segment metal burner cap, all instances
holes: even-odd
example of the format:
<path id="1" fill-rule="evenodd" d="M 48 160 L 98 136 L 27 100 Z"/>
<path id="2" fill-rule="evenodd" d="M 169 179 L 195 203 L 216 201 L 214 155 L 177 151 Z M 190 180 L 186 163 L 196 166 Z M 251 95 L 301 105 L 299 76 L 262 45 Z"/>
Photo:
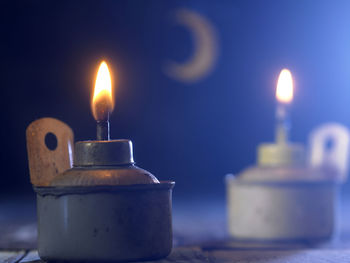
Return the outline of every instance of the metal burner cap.
<path id="1" fill-rule="evenodd" d="M 80 141 L 75 144 L 75 152 L 74 165 L 75 167 L 88 166 L 104 166 L 127 165 L 134 164 L 132 145 L 132 142 L 129 140 L 124 139 L 120 140 L 98 141 Z"/>

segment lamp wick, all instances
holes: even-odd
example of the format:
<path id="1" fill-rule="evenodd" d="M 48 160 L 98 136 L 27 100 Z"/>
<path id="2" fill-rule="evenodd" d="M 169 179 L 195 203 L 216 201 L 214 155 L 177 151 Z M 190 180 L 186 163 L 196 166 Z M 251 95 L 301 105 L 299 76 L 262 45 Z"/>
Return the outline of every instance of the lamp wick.
<path id="1" fill-rule="evenodd" d="M 106 120 L 98 121 L 97 122 L 97 140 L 110 140 L 110 131 L 109 116 L 109 112 Z"/>

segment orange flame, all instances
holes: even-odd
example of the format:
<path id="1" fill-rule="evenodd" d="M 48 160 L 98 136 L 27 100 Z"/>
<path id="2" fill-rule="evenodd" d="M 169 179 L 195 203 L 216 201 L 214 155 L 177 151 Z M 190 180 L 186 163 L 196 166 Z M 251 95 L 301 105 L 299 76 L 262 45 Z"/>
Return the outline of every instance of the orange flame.
<path id="1" fill-rule="evenodd" d="M 277 84 L 276 93 L 276 97 L 279 102 L 288 104 L 289 103 L 293 100 L 293 81 L 291 72 L 287 69 L 283 69 L 280 73 Z"/>
<path id="2" fill-rule="evenodd" d="M 99 67 L 98 73 L 97 74 L 92 102 L 92 112 L 94 117 L 96 121 L 103 121 L 108 120 L 109 114 L 113 111 L 114 105 L 112 90 L 112 83 L 110 73 L 107 65 L 105 61 L 102 61 Z"/>

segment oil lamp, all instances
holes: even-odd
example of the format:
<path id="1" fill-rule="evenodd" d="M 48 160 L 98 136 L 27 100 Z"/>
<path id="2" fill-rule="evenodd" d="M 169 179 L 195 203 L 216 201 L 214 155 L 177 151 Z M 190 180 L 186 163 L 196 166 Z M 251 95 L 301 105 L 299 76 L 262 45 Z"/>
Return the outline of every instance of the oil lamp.
<path id="1" fill-rule="evenodd" d="M 147 171 L 136 166 L 134 162 L 131 141 L 127 140 L 110 140 L 109 129 L 109 116 L 114 108 L 113 91 L 109 70 L 106 63 L 102 62 L 98 70 L 92 102 L 92 112 L 97 124 L 97 140 L 77 142 L 73 150 L 73 132 L 67 125 L 53 118 L 43 118 L 31 123 L 27 129 L 27 146 L 31 181 L 37 194 L 38 236 L 38 252 L 40 257 L 45 260 L 74 261 L 122 261 L 156 259 L 167 256 L 172 249 L 171 196 L 174 182 L 159 182 L 156 177 Z M 49 144 L 50 137 L 55 139 L 53 146 Z"/>
<path id="2" fill-rule="evenodd" d="M 311 133 L 309 149 L 309 155 L 302 144 L 291 143 L 289 139 L 289 108 L 293 98 L 293 79 L 289 70 L 283 69 L 279 76 L 276 92 L 277 105 L 276 110 L 276 143 L 263 143 L 258 147 L 257 156 L 258 164 L 245 169 L 236 176 L 231 174 L 226 176 L 229 233 L 236 239 L 251 240 L 316 240 L 330 238 L 334 232 L 336 220 L 336 211 L 338 200 L 338 189 L 341 182 L 345 180 L 347 172 L 347 165 L 349 141 L 349 131 L 340 124 L 326 124 L 316 129 Z M 333 149 L 328 149 L 326 145 L 329 140 L 333 141 Z"/>

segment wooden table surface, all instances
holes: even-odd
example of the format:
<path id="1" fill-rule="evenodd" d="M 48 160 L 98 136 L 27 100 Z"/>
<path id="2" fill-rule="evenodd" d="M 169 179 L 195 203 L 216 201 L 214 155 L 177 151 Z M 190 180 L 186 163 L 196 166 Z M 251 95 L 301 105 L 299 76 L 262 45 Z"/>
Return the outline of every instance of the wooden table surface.
<path id="1" fill-rule="evenodd" d="M 341 208 L 338 232 L 332 240 L 322 243 L 263 243 L 241 242 L 230 239 L 227 234 L 226 225 L 225 200 L 214 197 L 199 196 L 178 200 L 175 195 L 173 209 L 174 241 L 174 249 L 169 257 L 155 262 L 213 262 L 278 263 L 282 262 L 297 263 L 308 262 L 337 263 L 350 262 L 350 198 L 342 197 Z M 33 195 L 22 197 L 0 197 L 0 263 L 31 262 L 42 262 L 36 253 L 36 234 L 35 197 Z"/>

